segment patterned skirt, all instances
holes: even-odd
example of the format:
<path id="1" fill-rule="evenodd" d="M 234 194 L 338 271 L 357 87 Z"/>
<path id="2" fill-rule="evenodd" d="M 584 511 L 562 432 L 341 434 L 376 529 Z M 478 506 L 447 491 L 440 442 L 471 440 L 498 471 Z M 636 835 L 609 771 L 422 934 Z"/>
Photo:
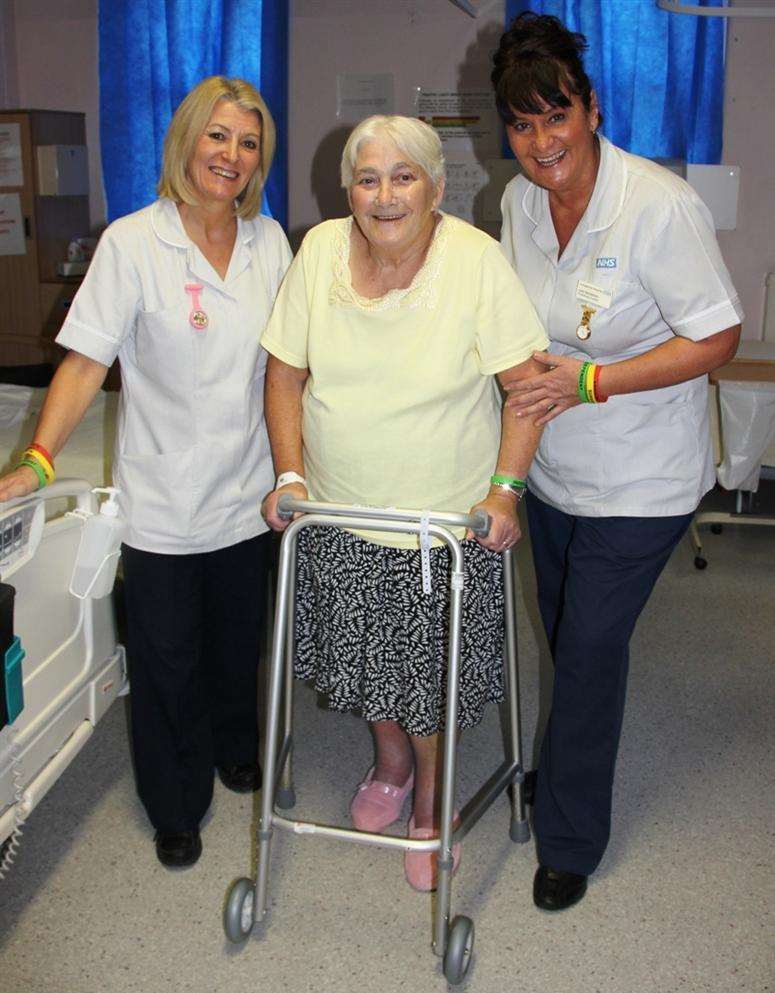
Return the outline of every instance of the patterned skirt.
<path id="1" fill-rule="evenodd" d="M 367 721 L 396 720 L 411 735 L 426 736 L 443 730 L 445 721 L 450 565 L 450 554 L 446 547 L 431 548 L 432 591 L 423 594 L 419 551 L 377 545 L 336 527 L 310 527 L 299 533 L 296 597 L 296 677 L 313 681 L 315 688 L 327 697 L 330 709 L 341 711 L 358 710 Z M 470 540 L 463 543 L 466 572 L 464 596 L 458 728 L 465 729 L 480 723 L 486 703 L 503 700 L 503 673 L 504 601 L 501 557 Z"/>

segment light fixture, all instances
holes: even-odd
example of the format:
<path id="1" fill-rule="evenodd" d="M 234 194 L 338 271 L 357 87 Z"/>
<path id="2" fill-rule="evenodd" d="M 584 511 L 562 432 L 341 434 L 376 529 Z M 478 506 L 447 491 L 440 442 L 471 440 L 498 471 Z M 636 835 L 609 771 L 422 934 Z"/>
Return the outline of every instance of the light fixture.
<path id="1" fill-rule="evenodd" d="M 683 0 L 656 0 L 657 7 L 668 12 L 679 14 L 686 14 L 704 17 L 722 17 L 726 18 L 739 17 L 748 17 L 771 18 L 775 17 L 775 5 L 771 0 L 767 0 L 767 6 L 758 6 L 744 5 L 740 6 L 706 7 L 694 2 L 683 2 Z"/>
<path id="2" fill-rule="evenodd" d="M 471 2 L 468 0 L 451 0 L 452 3 L 475 19 L 478 15 L 478 12 Z"/>

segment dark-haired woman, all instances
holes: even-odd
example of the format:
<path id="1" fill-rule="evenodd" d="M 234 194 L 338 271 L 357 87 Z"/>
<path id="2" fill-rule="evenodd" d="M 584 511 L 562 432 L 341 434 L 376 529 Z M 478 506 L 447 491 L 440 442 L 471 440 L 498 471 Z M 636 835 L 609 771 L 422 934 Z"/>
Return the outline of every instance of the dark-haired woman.
<path id="1" fill-rule="evenodd" d="M 534 883 L 534 902 L 544 910 L 562 910 L 584 897 L 588 875 L 597 868 L 609 839 L 613 777 L 623 713 L 631 633 L 658 577 L 714 477 L 707 419 L 706 374 L 735 355 L 743 313 L 716 243 L 710 213 L 690 187 L 670 171 L 615 147 L 597 133 L 602 116 L 581 59 L 586 41 L 552 16 L 520 14 L 500 40 L 492 75 L 497 105 L 522 173 L 508 184 L 503 197 L 503 244 L 551 338 L 550 354 L 536 355 L 547 373 L 513 385 L 509 404 L 546 427 L 529 478 L 528 512 L 542 618 L 553 654 L 555 673 L 551 712 L 542 745 L 536 781 L 535 820 L 539 866 Z"/>

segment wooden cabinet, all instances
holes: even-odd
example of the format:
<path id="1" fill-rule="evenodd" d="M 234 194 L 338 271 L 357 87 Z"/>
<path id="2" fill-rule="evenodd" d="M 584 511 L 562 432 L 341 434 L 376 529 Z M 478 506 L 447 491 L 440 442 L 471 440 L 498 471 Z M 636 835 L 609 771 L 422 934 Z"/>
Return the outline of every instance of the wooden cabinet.
<path id="1" fill-rule="evenodd" d="M 86 146 L 85 121 L 83 113 L 31 110 L 14 111 L 0 111 L 0 128 L 6 124 L 18 125 L 21 143 L 21 185 L 2 185 L 10 178 L 8 169 L 0 170 L 0 195 L 15 194 L 20 197 L 25 254 L 0 254 L 0 366 L 33 365 L 58 361 L 62 353 L 54 341 L 80 282 L 79 278 L 58 277 L 57 264 L 67 259 L 67 247 L 72 238 L 89 235 L 89 195 L 40 195 L 37 164 L 37 147 L 55 145 Z"/>

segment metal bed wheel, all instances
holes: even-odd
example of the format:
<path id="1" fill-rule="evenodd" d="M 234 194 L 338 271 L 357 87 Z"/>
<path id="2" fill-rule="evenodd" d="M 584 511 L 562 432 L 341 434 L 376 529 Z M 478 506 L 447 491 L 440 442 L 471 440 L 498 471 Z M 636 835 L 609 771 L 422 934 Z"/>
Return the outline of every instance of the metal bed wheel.
<path id="1" fill-rule="evenodd" d="M 694 564 L 697 570 L 703 570 L 707 567 L 708 563 L 706 559 L 702 556 L 698 555 L 694 557 Z"/>
<path id="2" fill-rule="evenodd" d="M 444 957 L 443 972 L 450 985 L 456 985 L 460 983 L 468 972 L 474 944 L 474 923 L 468 916 L 457 916 L 453 921 L 450 928 L 446 951 Z"/>
<path id="3" fill-rule="evenodd" d="M 235 881 L 230 888 L 227 898 L 223 919 L 224 930 L 228 940 L 235 944 L 241 944 L 247 939 L 253 927 L 254 917 L 255 890 L 253 880 L 244 877 Z"/>

